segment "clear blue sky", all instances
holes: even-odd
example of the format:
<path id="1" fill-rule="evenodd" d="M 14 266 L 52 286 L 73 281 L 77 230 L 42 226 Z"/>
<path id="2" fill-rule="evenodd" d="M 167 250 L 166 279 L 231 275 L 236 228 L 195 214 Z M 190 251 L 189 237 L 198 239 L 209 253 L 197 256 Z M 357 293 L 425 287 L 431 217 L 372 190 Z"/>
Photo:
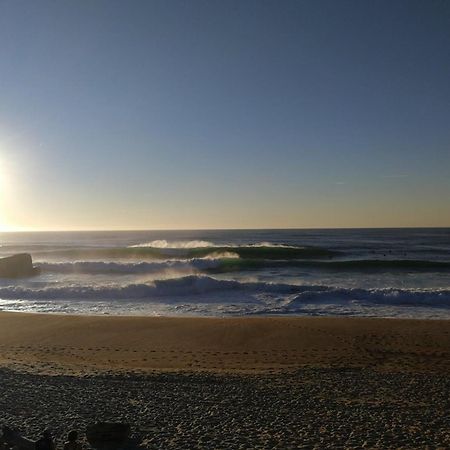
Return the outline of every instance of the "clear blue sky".
<path id="1" fill-rule="evenodd" d="M 400 226 L 450 226 L 450 2 L 442 0 L 404 1 L 244 1 L 144 1 L 80 0 L 66 1 L 0 0 L 0 229 L 55 229 Z"/>

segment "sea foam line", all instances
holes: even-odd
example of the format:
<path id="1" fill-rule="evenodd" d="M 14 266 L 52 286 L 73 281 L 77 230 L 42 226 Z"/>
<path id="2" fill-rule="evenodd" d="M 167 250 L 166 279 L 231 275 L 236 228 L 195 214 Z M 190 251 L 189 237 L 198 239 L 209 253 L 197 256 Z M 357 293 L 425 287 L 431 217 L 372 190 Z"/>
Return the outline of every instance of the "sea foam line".
<path id="1" fill-rule="evenodd" d="M 274 243 L 265 241 L 257 243 L 237 244 L 217 244 L 203 240 L 179 241 L 169 241 L 162 239 L 164 240 L 157 240 L 131 245 L 127 248 L 145 248 L 168 249 L 185 249 L 208 248 L 227 248 L 252 247 L 256 248 L 260 247 L 287 248 L 303 248 L 284 244 Z"/>

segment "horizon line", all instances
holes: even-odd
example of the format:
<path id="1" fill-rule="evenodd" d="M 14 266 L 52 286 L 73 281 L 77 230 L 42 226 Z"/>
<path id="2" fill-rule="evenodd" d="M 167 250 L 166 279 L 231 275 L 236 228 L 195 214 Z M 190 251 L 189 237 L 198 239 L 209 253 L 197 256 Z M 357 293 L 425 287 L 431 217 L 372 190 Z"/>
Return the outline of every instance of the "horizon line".
<path id="1" fill-rule="evenodd" d="M 156 228 L 152 229 L 133 228 L 113 229 L 90 229 L 86 228 L 80 229 L 50 229 L 46 230 L 42 229 L 34 229 L 0 230 L 0 234 L 15 233 L 54 233 L 99 232 L 153 232 L 176 231 L 261 231 L 304 230 L 306 231 L 311 230 L 370 230 L 417 229 L 450 229 L 450 225 L 446 226 L 397 226 L 375 227 L 292 227 L 281 228 L 277 227 L 273 228 L 269 227 L 270 228 L 250 228 L 252 227 L 244 228 L 172 228 L 160 229 Z"/>

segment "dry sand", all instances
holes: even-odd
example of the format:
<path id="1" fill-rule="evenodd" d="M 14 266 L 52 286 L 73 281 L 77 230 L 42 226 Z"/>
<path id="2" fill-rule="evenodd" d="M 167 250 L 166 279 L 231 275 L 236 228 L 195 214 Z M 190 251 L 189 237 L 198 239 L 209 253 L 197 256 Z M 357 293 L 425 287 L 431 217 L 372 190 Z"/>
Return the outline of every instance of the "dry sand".
<path id="1" fill-rule="evenodd" d="M 0 366 L 43 373 L 61 373 L 142 372 L 169 371 L 247 373 L 290 371 L 305 367 L 326 368 L 367 368 L 384 371 L 430 372 L 448 374 L 450 370 L 450 321 L 349 318 L 192 318 L 75 316 L 13 313 L 1 312 L 0 317 Z"/>

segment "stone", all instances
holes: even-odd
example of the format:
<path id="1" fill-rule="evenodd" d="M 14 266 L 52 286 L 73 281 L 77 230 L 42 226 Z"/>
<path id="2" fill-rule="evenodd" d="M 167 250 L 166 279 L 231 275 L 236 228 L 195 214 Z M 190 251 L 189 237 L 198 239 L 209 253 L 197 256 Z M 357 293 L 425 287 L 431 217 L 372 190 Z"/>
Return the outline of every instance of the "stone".
<path id="1" fill-rule="evenodd" d="M 21 450 L 35 450 L 35 442 L 24 437 L 17 431 L 7 426 L 2 426 L 2 436 L 0 439 L 0 449 L 8 449 L 12 446 L 14 449 Z"/>
<path id="2" fill-rule="evenodd" d="M 131 429 L 129 424 L 123 423 L 98 422 L 88 426 L 86 432 L 86 437 L 90 445 L 97 450 L 110 450 L 119 449 L 124 446 L 130 434 Z"/>
<path id="3" fill-rule="evenodd" d="M 37 268 L 33 267 L 31 255 L 24 253 L 22 254 L 18 254 L 6 257 L 0 259 L 0 278 L 7 278 L 28 277 L 33 276 L 39 274 L 40 270 Z"/>

